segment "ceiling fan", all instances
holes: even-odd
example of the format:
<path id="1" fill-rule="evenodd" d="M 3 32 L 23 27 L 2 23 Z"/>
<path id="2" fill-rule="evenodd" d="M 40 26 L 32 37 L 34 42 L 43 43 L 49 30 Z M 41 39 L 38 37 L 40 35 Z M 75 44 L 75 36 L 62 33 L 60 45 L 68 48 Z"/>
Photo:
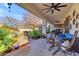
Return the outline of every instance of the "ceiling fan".
<path id="1" fill-rule="evenodd" d="M 52 14 L 54 11 L 54 10 L 61 11 L 60 8 L 62 7 L 66 7 L 68 5 L 63 5 L 60 3 L 51 3 L 51 6 L 46 4 L 42 4 L 48 8 L 41 9 L 44 10 L 46 10 L 46 14 L 47 13 L 51 11 Z"/>

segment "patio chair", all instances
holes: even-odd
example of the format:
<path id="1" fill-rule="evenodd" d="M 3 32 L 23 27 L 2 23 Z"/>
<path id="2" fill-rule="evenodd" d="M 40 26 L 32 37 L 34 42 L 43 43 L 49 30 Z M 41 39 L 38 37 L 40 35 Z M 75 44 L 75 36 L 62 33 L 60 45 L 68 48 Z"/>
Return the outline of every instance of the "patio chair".
<path id="1" fill-rule="evenodd" d="M 51 51 L 52 50 L 59 45 L 60 41 L 58 40 L 58 36 L 53 35 L 55 36 L 52 38 L 52 40 L 51 44 L 53 44 L 49 47 L 48 51 Z"/>
<path id="2" fill-rule="evenodd" d="M 70 41 L 66 41 L 61 44 L 59 44 L 55 42 L 55 44 L 59 45 L 58 46 L 57 50 L 51 55 L 54 55 L 59 51 L 61 50 L 62 54 L 63 52 L 66 57 L 68 55 L 66 54 L 72 55 L 72 53 L 75 57 L 76 54 L 74 53 L 74 49 L 71 49 L 73 45 L 74 44 L 76 39 L 75 38 L 77 37 L 78 31 L 75 31 L 73 39 L 69 42 Z M 70 52 L 70 53 L 69 54 L 69 52 Z"/>
<path id="3" fill-rule="evenodd" d="M 49 51 L 50 51 L 55 48 L 55 41 L 53 37 L 51 35 L 51 37 L 48 41 L 50 44 L 51 42 L 51 45 L 48 50 Z"/>

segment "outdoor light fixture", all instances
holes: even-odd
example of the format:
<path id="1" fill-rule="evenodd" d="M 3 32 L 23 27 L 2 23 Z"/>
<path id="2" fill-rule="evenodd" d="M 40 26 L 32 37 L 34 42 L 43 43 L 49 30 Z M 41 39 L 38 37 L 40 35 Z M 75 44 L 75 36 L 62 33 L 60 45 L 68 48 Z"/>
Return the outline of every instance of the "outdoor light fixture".
<path id="1" fill-rule="evenodd" d="M 9 10 L 10 13 L 11 11 L 11 9 L 12 3 L 7 3 Z"/>

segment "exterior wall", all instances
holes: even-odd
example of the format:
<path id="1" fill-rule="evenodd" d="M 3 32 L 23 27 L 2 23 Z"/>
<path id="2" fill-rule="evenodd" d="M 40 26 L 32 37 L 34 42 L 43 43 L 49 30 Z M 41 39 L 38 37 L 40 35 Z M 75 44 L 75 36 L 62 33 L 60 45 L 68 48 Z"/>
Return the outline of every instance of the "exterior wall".
<path id="1" fill-rule="evenodd" d="M 73 18 L 70 22 L 70 23 L 72 27 L 72 29 L 70 29 L 70 33 L 75 34 L 73 33 L 77 30 L 79 33 L 79 26 L 77 29 L 75 23 L 73 26 Z M 75 21 L 79 23 L 79 19 L 75 19 L 77 20 Z"/>
<path id="2" fill-rule="evenodd" d="M 70 11 L 67 15 L 68 17 L 70 15 L 71 16 L 70 23 L 72 28 L 70 29 L 70 33 L 73 34 L 75 34 L 73 33 L 77 30 L 79 32 L 79 26 L 77 27 L 76 28 L 76 23 L 78 23 L 79 23 L 79 15 L 78 16 L 77 20 L 76 18 L 77 12 L 79 14 L 79 4 L 75 3 L 77 4 L 74 4 Z M 73 15 L 73 11 L 75 10 L 76 12 L 74 17 Z M 75 19 L 75 24 L 73 24 L 73 19 Z M 79 37 L 79 33 L 78 34 Z M 79 24 L 78 24 L 78 25 L 79 25 Z"/>

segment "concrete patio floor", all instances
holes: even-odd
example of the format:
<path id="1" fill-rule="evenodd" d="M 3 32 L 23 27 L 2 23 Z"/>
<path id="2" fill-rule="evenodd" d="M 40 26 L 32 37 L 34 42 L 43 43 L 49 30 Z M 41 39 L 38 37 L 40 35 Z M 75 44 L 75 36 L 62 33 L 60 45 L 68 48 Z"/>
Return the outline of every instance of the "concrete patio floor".
<path id="1" fill-rule="evenodd" d="M 48 50 L 50 46 L 50 45 L 51 44 L 47 43 L 47 39 L 45 38 L 41 38 L 37 40 L 30 40 L 30 43 L 28 45 L 29 48 L 28 48 L 25 46 L 19 49 L 8 54 L 6 55 L 9 56 L 52 56 L 52 53 L 58 48 L 53 49 L 55 50 L 48 51 Z M 55 56 L 64 56 L 64 54 L 59 51 L 59 52 L 56 53 Z M 78 55 L 79 57 L 79 54 L 77 54 Z"/>
<path id="2" fill-rule="evenodd" d="M 50 46 L 50 44 L 46 42 L 49 40 L 45 38 L 41 38 L 37 40 L 32 40 L 30 44 L 29 43 L 30 48 L 31 46 L 30 51 L 27 55 L 28 56 L 54 56 L 52 54 L 57 48 L 52 49 L 54 50 L 48 51 L 48 50 Z M 55 56 L 66 56 L 60 51 L 56 53 Z M 76 55 L 78 55 L 77 53 Z"/>

